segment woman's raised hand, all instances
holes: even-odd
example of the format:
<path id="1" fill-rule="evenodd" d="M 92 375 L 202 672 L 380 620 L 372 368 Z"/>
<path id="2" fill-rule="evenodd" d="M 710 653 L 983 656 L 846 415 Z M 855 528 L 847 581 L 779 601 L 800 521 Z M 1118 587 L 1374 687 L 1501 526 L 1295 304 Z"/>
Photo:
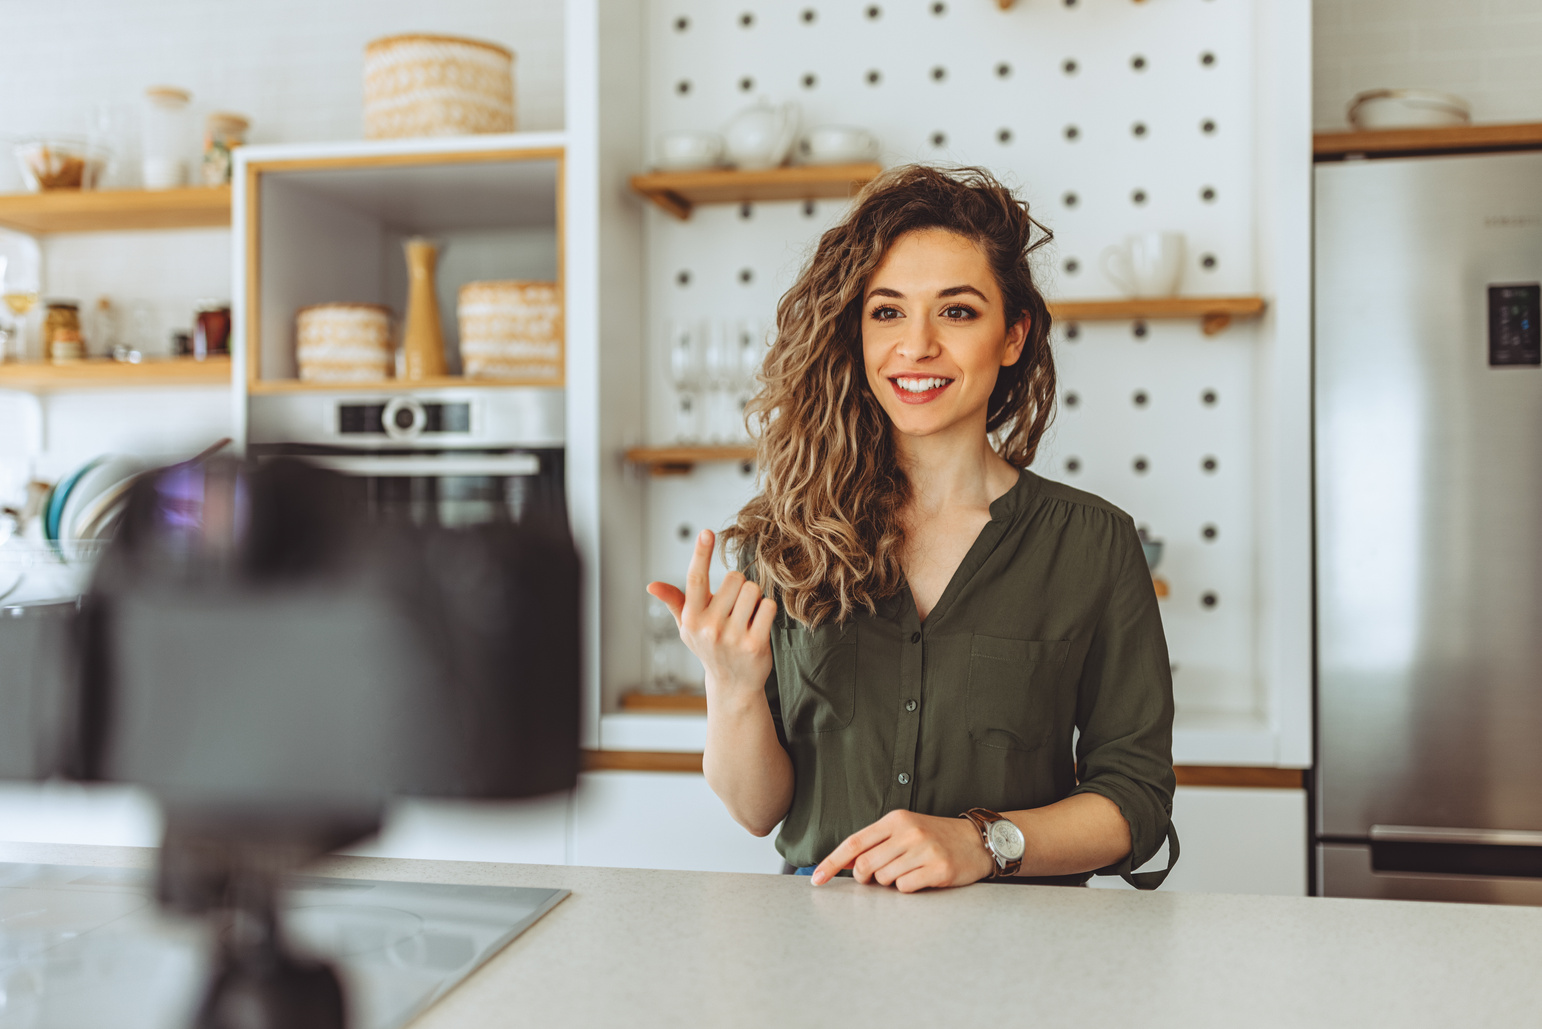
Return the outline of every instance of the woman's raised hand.
<path id="1" fill-rule="evenodd" d="M 711 691 L 713 684 L 753 688 L 758 694 L 772 671 L 770 635 L 776 612 L 775 601 L 762 596 L 759 586 L 737 571 L 728 572 L 715 595 L 709 591 L 709 570 L 715 539 L 711 530 L 703 530 L 698 536 L 686 578 L 685 593 L 669 583 L 652 582 L 646 590 L 665 604 L 676 619 L 682 640 L 703 664 Z"/>

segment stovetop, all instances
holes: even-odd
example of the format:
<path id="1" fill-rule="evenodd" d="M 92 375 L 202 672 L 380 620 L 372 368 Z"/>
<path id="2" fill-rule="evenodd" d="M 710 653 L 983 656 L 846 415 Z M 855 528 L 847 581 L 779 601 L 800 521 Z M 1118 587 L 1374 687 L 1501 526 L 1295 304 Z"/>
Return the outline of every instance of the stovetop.
<path id="1" fill-rule="evenodd" d="M 208 971 L 211 929 L 201 922 L 167 916 L 157 908 L 151 873 L 145 870 L 0 863 L 0 1029 L 164 1029 L 190 1023 Z M 427 884 L 295 876 L 285 894 L 283 921 L 294 951 L 334 962 L 343 982 L 350 1010 L 349 1029 L 395 1029 L 441 997 L 564 898 L 567 890 Z"/>

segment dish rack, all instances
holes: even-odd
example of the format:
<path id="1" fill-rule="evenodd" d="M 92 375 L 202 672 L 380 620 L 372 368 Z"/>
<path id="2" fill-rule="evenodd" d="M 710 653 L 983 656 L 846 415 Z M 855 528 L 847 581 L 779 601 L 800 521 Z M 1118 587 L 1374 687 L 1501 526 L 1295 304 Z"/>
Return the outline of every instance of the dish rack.
<path id="1" fill-rule="evenodd" d="M 86 588 L 97 559 L 109 541 L 102 540 L 50 542 L 13 538 L 0 545 L 0 605 L 63 599 L 80 595 Z"/>

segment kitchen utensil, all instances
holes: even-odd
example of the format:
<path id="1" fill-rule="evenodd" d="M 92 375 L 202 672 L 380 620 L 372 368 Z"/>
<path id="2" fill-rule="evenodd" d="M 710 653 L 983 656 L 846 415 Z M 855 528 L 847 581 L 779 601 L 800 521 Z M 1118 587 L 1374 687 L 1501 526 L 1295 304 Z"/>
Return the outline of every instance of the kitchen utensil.
<path id="1" fill-rule="evenodd" d="M 21 140 L 15 144 L 14 150 L 26 188 L 30 192 L 65 190 L 94 190 L 110 155 L 105 148 L 90 143 L 83 138 L 71 136 L 40 136 Z"/>
<path id="2" fill-rule="evenodd" d="M 365 53 L 364 113 L 366 138 L 393 138 L 511 132 L 515 130 L 513 69 L 514 53 L 501 45 L 479 40 L 440 35 L 410 34 L 376 39 L 367 45 Z"/>
<path id="3" fill-rule="evenodd" d="M 877 138 L 866 130 L 852 126 L 826 125 L 813 128 L 803 138 L 800 148 L 805 163 L 816 165 L 832 165 L 875 160 L 879 148 Z"/>
<path id="4" fill-rule="evenodd" d="M 721 163 L 725 146 L 723 138 L 718 133 L 704 132 L 679 131 L 662 134 L 658 137 L 656 166 L 662 170 L 680 171 L 697 170 L 715 167 Z"/>
<path id="5" fill-rule="evenodd" d="M 1185 245 L 1184 234 L 1177 232 L 1146 232 L 1128 236 L 1121 244 L 1111 245 L 1102 252 L 1100 262 L 1105 275 L 1125 294 L 1135 297 L 1158 297 L 1175 295 L 1178 291 L 1183 273 Z"/>
<path id="6" fill-rule="evenodd" d="M 404 378 L 413 381 L 447 375 L 447 368 L 435 281 L 439 246 L 425 237 L 411 237 L 404 242 L 409 277 L 407 309 L 403 338 Z"/>
<path id="7" fill-rule="evenodd" d="M 463 374 L 471 378 L 513 378 L 532 379 L 551 384 L 561 384 L 564 369 L 562 307 L 558 284 L 552 282 L 501 280 L 468 282 L 459 289 L 457 306 Z"/>
<path id="8" fill-rule="evenodd" d="M 302 308 L 297 314 L 297 361 L 300 380 L 318 382 L 369 382 L 390 378 L 394 369 L 390 308 L 374 304 L 330 303 Z"/>
<path id="9" fill-rule="evenodd" d="M 1347 117 L 1352 127 L 1361 130 L 1438 127 L 1468 124 L 1470 120 L 1470 106 L 1467 101 L 1455 95 L 1422 89 L 1376 89 L 1358 93 L 1348 106 Z"/>
<path id="10" fill-rule="evenodd" d="M 776 108 L 763 98 L 757 105 L 743 110 L 729 123 L 724 132 L 725 150 L 729 163 L 742 170 L 761 170 L 780 166 L 785 162 L 797 136 L 800 120 L 800 109 L 796 103 L 788 102 Z"/>
<path id="11" fill-rule="evenodd" d="M 186 90 L 170 86 L 158 86 L 147 89 L 144 109 L 142 174 L 144 187 L 153 190 L 177 188 L 186 184 L 186 158 L 192 152 L 193 142 L 188 109 L 192 94 Z"/>

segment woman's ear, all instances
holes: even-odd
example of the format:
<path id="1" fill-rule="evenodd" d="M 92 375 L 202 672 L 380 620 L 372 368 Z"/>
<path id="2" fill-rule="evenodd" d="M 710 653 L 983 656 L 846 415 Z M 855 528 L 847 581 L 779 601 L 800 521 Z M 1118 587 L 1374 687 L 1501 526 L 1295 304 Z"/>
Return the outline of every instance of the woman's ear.
<path id="1" fill-rule="evenodd" d="M 1031 325 L 1031 316 L 1025 313 L 1018 321 L 1008 328 L 1005 341 L 1005 347 L 1001 363 L 1003 367 L 1014 365 L 1021 357 Z"/>

